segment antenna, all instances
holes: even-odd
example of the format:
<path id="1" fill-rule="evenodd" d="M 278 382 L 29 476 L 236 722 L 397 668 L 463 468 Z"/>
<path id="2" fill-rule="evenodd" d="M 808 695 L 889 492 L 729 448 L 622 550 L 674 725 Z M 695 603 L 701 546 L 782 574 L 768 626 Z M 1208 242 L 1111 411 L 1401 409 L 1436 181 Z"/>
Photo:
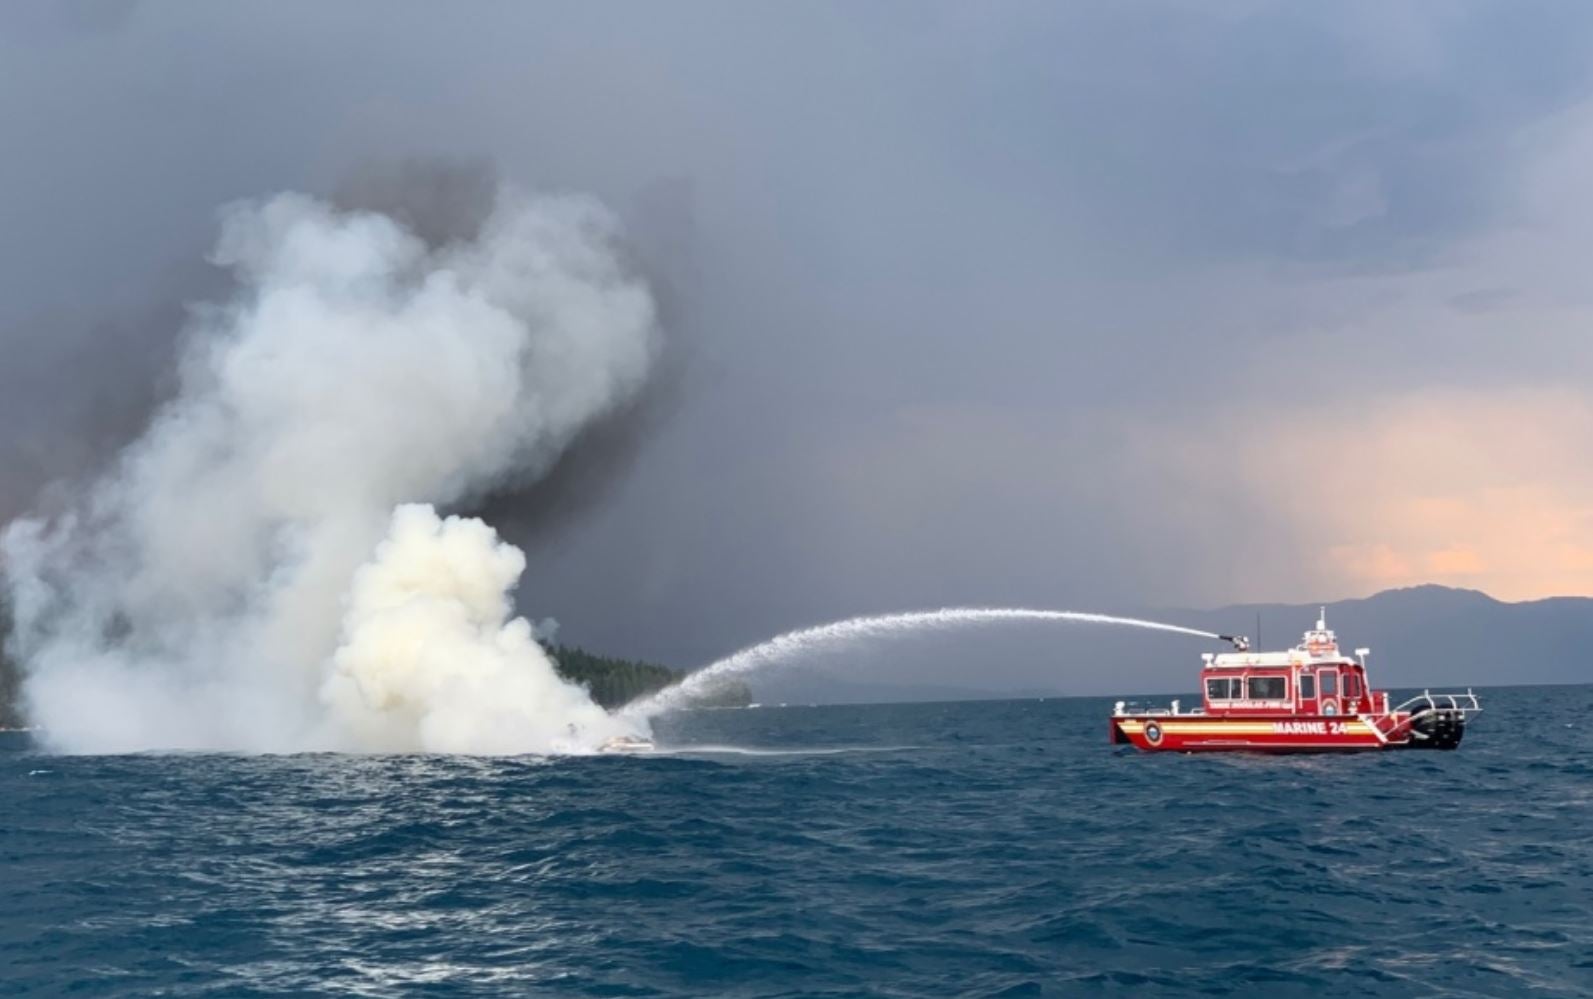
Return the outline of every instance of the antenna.
<path id="1" fill-rule="evenodd" d="M 1262 643 L 1261 614 L 1259 608 L 1256 613 L 1256 648 L 1261 649 L 1266 648 Z"/>

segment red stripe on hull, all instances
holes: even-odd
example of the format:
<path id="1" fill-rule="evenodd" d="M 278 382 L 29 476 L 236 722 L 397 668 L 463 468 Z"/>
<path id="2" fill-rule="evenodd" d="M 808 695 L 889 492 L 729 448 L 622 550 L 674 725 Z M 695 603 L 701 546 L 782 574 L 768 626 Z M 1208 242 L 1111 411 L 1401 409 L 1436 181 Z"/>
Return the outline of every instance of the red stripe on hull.
<path id="1" fill-rule="evenodd" d="M 1291 716 L 1222 718 L 1193 715 L 1131 715 L 1112 718 L 1112 735 L 1114 743 L 1127 743 L 1145 751 L 1205 752 L 1220 751 L 1262 752 L 1352 752 L 1404 747 L 1408 741 L 1408 731 L 1402 723 L 1396 724 L 1384 718 L 1382 728 L 1394 733 L 1394 737 L 1380 738 L 1372 718 L 1325 716 Z"/>

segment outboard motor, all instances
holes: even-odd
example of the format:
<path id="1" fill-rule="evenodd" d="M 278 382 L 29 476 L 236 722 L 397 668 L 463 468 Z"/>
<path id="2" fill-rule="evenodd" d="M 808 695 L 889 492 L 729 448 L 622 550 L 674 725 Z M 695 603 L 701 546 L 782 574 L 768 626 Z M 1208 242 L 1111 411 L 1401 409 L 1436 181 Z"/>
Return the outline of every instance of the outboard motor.
<path id="1" fill-rule="evenodd" d="M 1419 705 L 1413 708 L 1410 724 L 1412 737 L 1410 747 L 1444 750 L 1452 750 L 1458 747 L 1464 735 L 1466 717 L 1464 710 L 1428 705 Z"/>

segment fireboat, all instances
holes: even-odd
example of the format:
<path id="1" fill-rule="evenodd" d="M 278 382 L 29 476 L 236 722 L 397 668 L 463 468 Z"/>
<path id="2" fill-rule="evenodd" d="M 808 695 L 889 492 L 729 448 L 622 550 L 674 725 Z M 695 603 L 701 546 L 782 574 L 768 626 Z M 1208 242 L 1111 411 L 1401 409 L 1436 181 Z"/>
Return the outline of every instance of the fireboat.
<path id="1" fill-rule="evenodd" d="M 1299 646 L 1281 652 L 1252 652 L 1244 636 L 1217 636 L 1235 646 L 1232 653 L 1202 655 L 1203 705 L 1185 712 L 1176 699 L 1164 710 L 1135 710 L 1123 701 L 1116 702 L 1111 721 L 1111 742 L 1149 751 L 1331 752 L 1415 748 L 1453 750 L 1460 745 L 1469 718 L 1482 710 L 1477 697 L 1469 688 L 1464 694 L 1426 691 L 1391 708 L 1388 692 L 1371 689 L 1365 663 L 1369 648 L 1356 649 L 1353 658 L 1340 652 L 1335 634 L 1326 627 L 1325 607 L 1313 630 L 1306 631 Z"/>

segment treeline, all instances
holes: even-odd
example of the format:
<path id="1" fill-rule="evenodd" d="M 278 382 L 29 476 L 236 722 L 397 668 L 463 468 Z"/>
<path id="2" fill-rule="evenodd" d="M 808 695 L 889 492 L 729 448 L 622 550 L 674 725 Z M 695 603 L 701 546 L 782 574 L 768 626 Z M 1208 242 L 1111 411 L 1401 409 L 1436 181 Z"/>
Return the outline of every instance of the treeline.
<path id="1" fill-rule="evenodd" d="M 686 672 L 647 662 L 594 655 L 574 646 L 556 645 L 550 650 L 559 673 L 567 679 L 585 687 L 598 705 L 610 710 L 654 693 L 685 678 Z M 751 689 L 742 681 L 728 681 L 693 699 L 693 707 L 743 707 L 752 702 Z"/>
<path id="2" fill-rule="evenodd" d="M 678 680 L 677 672 L 667 667 L 640 661 L 599 656 L 571 646 L 558 645 L 549 650 L 562 677 L 587 689 L 595 702 L 606 708 L 611 709 L 662 689 Z"/>
<path id="3" fill-rule="evenodd" d="M 551 650 L 558 672 L 567 679 L 586 688 L 596 703 L 610 710 L 658 691 L 682 679 L 686 672 L 646 662 L 595 655 L 576 647 L 560 645 Z M 20 667 L 11 659 L 6 647 L 12 624 L 9 605 L 0 594 L 0 728 L 19 727 L 24 723 L 20 713 Z M 742 707 L 752 702 L 751 690 L 744 682 L 729 681 L 694 699 L 693 704 L 700 707 Z"/>

